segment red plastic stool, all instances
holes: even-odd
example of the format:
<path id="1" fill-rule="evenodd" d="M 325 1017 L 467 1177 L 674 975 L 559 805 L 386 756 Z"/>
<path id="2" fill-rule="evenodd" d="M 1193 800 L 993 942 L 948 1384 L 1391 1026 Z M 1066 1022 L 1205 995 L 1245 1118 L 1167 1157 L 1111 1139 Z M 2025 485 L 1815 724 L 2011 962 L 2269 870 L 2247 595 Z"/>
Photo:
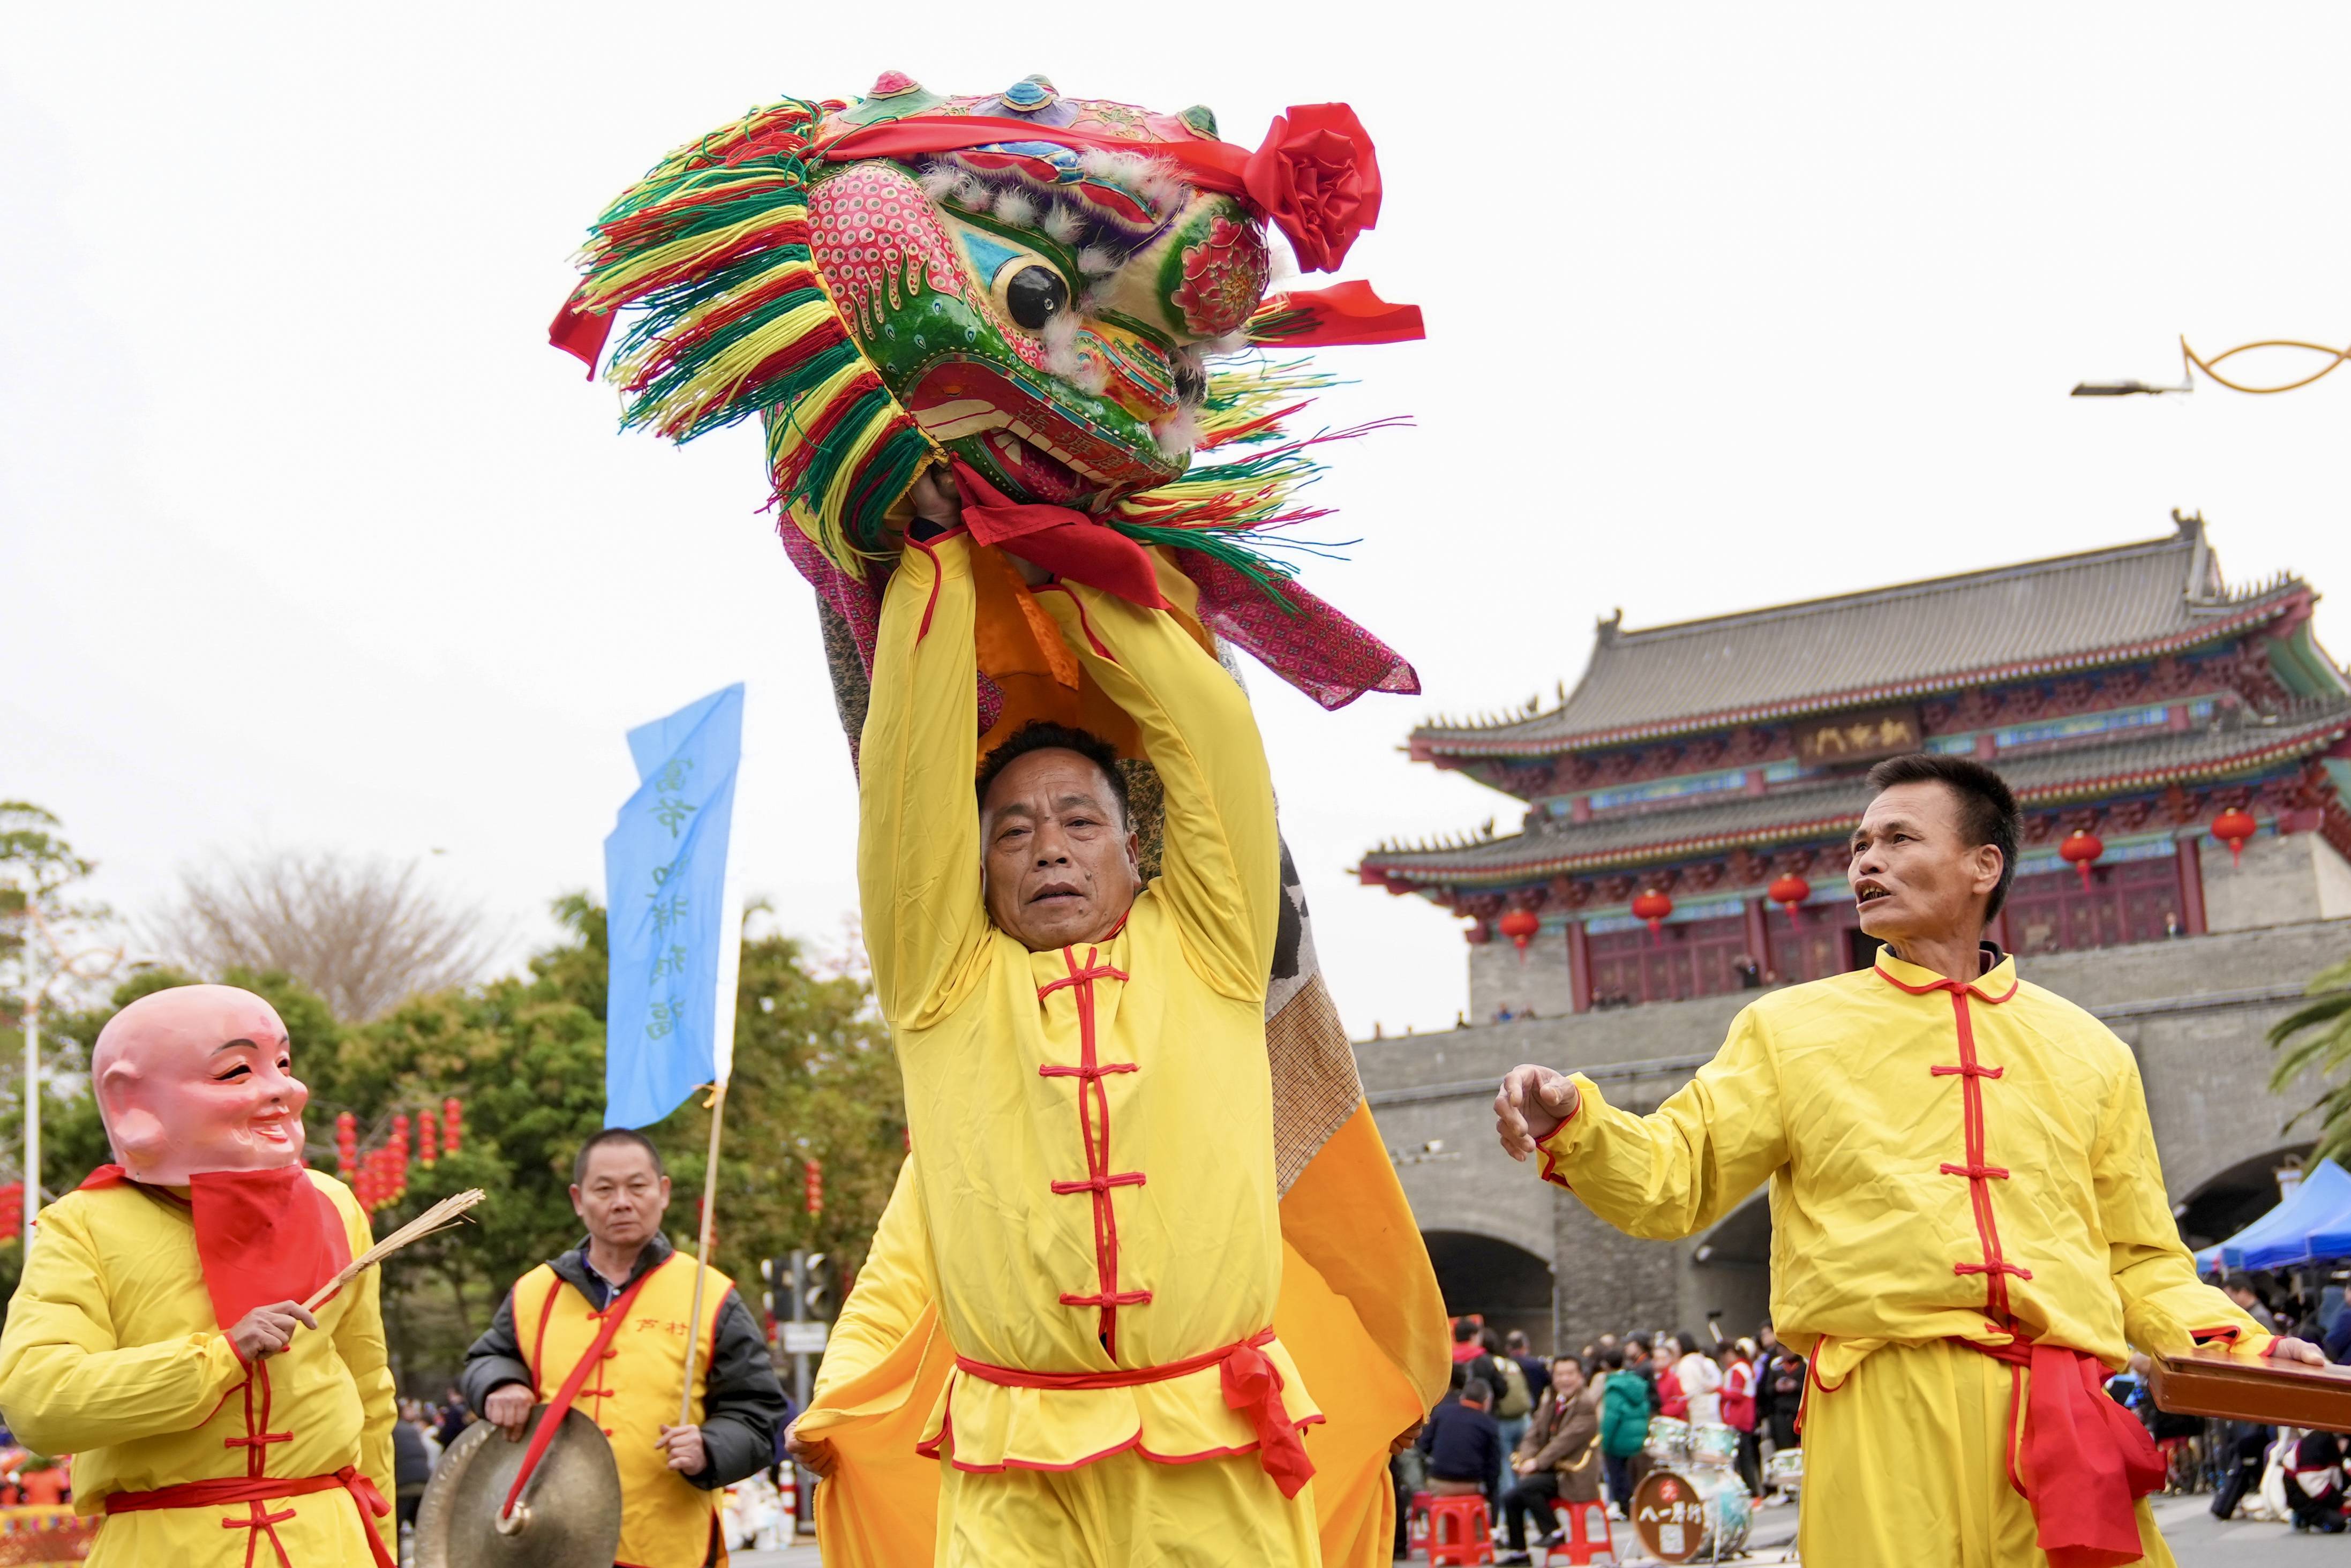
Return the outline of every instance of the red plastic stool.
<path id="1" fill-rule="evenodd" d="M 1563 1553 L 1568 1563 L 1581 1565 L 1592 1563 L 1598 1553 L 1604 1552 L 1612 1563 L 1620 1561 L 1613 1543 L 1613 1530 L 1604 1501 L 1569 1501 L 1554 1500 L 1552 1506 L 1555 1523 L 1564 1535 L 1561 1546 L 1546 1548 L 1543 1561 L 1547 1566 L 1555 1554 Z M 1601 1528 L 1595 1536 L 1589 1526 L 1596 1519 Z"/>
<path id="2" fill-rule="evenodd" d="M 1413 1493 L 1406 1515 L 1407 1551 L 1426 1545 L 1428 1533 L 1429 1511 L 1433 1494 L 1425 1490 Z"/>
<path id="3" fill-rule="evenodd" d="M 1455 1563 L 1465 1568 L 1495 1563 L 1490 1516 L 1484 1496 L 1477 1494 L 1435 1496 L 1430 1500 L 1428 1548 L 1431 1568 Z"/>

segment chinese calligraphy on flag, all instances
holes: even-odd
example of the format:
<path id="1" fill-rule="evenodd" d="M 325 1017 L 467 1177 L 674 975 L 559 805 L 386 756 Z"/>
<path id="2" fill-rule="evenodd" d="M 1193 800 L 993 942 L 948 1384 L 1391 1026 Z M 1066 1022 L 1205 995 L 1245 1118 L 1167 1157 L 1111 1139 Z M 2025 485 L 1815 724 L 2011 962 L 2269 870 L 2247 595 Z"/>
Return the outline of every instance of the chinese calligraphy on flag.
<path id="1" fill-rule="evenodd" d="M 739 957 L 741 899 L 729 875 L 729 837 L 740 751 L 744 687 L 739 682 L 627 735 L 641 782 L 605 842 L 610 958 L 607 1039 L 607 1126 L 642 1127 L 663 1119 L 701 1084 L 723 1082 L 731 1065 L 734 1001 Z"/>

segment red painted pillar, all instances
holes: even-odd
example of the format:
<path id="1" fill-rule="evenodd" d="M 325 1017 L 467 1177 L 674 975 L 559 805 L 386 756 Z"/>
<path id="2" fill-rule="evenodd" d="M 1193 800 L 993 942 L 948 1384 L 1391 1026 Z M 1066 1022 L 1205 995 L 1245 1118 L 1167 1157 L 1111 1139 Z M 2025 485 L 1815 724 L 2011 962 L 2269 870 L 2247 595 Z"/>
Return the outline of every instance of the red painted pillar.
<path id="1" fill-rule="evenodd" d="M 1779 969 L 1771 952 L 1766 901 L 1761 897 L 1749 897 L 1743 901 L 1746 946 L 1761 972 L 1768 974 Z"/>
<path id="2" fill-rule="evenodd" d="M 2208 932 L 2199 841 L 2192 835 L 2176 840 L 2176 863 L 2179 883 L 2183 936 L 2201 936 Z"/>
<path id="3" fill-rule="evenodd" d="M 1571 977 L 1573 1009 L 1577 1014 L 1591 1010 L 1593 990 L 1588 935 L 1583 919 L 1572 916 L 1566 921 L 1565 935 Z"/>

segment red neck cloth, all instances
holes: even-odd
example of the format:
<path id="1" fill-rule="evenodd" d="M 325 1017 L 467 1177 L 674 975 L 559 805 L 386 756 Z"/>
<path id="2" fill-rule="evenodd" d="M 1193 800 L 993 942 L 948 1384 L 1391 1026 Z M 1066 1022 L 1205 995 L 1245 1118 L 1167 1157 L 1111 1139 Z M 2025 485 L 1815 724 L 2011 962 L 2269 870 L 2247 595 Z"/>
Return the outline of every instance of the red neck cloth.
<path id="1" fill-rule="evenodd" d="M 342 1217 L 329 1197 L 309 1180 L 308 1169 L 298 1166 L 263 1169 L 193 1173 L 189 1192 L 200 1261 L 218 1325 L 225 1333 L 256 1307 L 287 1300 L 305 1301 L 352 1259 Z M 121 1166 L 100 1166 L 81 1185 L 83 1189 L 103 1189 L 130 1180 Z"/>
<path id="2" fill-rule="evenodd" d="M 1142 545 L 1086 513 L 1056 505 L 1013 502 L 961 458 L 952 461 L 952 475 L 963 501 L 962 522 L 977 543 L 998 546 L 1018 540 L 1013 552 L 1063 580 L 1092 586 L 1148 609 L 1166 609 L 1152 559 Z"/>

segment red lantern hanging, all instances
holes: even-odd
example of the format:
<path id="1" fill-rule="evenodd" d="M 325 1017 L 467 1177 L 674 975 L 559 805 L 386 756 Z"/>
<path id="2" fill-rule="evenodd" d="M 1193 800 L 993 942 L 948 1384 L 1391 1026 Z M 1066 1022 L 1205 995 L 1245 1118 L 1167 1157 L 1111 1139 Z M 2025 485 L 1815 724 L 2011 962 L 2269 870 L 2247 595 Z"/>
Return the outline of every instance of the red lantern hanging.
<path id="1" fill-rule="evenodd" d="M 824 1204 L 821 1164 L 817 1158 L 810 1157 L 804 1163 L 805 1196 L 807 1212 L 812 1216 L 821 1215 Z"/>
<path id="2" fill-rule="evenodd" d="M 340 1173 L 347 1181 L 352 1178 L 360 1167 L 356 1118 L 352 1113 L 347 1111 L 339 1113 L 335 1119 L 336 1142 Z"/>
<path id="3" fill-rule="evenodd" d="M 2085 829 L 2076 828 L 2061 844 L 2058 852 L 2062 859 L 2077 866 L 2085 893 L 2091 891 L 2093 864 L 2103 856 L 2105 848 L 2101 838 Z"/>
<path id="4" fill-rule="evenodd" d="M 444 1153 L 452 1156 L 456 1155 L 460 1151 L 463 1121 L 461 1101 L 456 1097 L 451 1096 L 444 1099 L 442 1109 Z"/>
<path id="5" fill-rule="evenodd" d="M 1520 908 L 1508 911 L 1499 918 L 1499 928 L 1502 935 L 1510 938 L 1518 950 L 1522 964 L 1531 940 L 1540 930 L 1540 918 L 1531 911 Z"/>
<path id="6" fill-rule="evenodd" d="M 1661 938 L 1662 923 L 1673 913 L 1674 904 L 1669 895 L 1658 890 L 1651 889 L 1643 892 L 1633 900 L 1630 907 L 1632 915 L 1648 924 L 1654 942 Z"/>
<path id="7" fill-rule="evenodd" d="M 437 1117 L 432 1110 L 426 1110 L 418 1114 L 420 1164 L 429 1170 L 436 1164 L 439 1151 Z"/>
<path id="8" fill-rule="evenodd" d="M 2213 837 L 2229 845 L 2232 857 L 2232 866 L 2241 865 L 2243 844 L 2255 835 L 2258 830 L 2256 820 L 2247 811 L 2237 808 L 2229 808 L 2216 816 L 2210 829 Z"/>
<path id="9" fill-rule="evenodd" d="M 1795 918 L 1801 906 L 1808 900 L 1813 890 L 1807 879 L 1791 872 L 1776 879 L 1766 891 L 1768 899 L 1783 906 L 1792 919 Z"/>

